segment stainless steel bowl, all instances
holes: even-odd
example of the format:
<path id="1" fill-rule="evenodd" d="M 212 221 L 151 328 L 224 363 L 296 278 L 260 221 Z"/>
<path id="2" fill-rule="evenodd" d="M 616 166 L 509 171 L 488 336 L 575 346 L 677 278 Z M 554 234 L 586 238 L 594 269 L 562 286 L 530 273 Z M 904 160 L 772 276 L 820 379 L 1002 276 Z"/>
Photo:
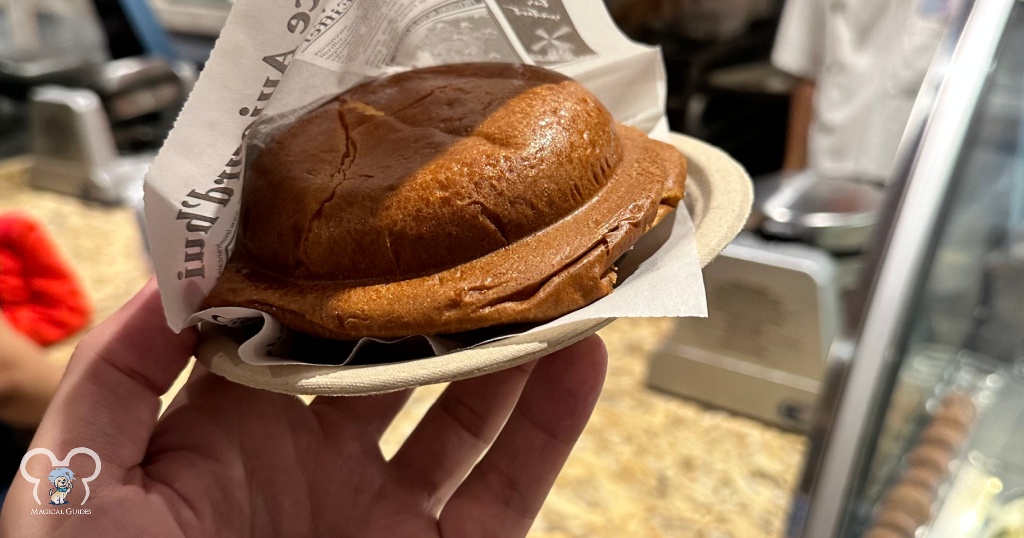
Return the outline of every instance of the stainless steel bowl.
<path id="1" fill-rule="evenodd" d="M 779 176 L 760 180 L 755 183 L 754 213 L 747 229 L 757 229 L 767 236 L 803 242 L 837 254 L 861 252 L 871 237 L 883 199 L 883 189 L 872 184 L 852 181 L 817 178 L 807 171 L 795 175 Z"/>

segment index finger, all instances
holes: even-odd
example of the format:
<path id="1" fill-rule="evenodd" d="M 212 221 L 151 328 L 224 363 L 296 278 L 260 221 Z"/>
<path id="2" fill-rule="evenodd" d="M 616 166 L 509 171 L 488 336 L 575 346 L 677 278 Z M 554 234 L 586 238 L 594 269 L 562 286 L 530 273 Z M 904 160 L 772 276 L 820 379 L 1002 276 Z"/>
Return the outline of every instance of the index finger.
<path id="1" fill-rule="evenodd" d="M 595 336 L 538 361 L 509 419 L 491 448 L 456 491 L 440 513 L 439 526 L 444 536 L 494 536 L 513 537 L 526 535 L 574 445 L 591 415 L 601 389 L 607 365 L 607 354 L 600 339 Z"/>
<path id="2" fill-rule="evenodd" d="M 160 409 L 160 399 L 186 365 L 194 349 L 197 335 L 190 329 L 176 335 L 167 325 L 156 284 L 151 280 L 141 291 L 113 315 L 85 336 L 74 353 L 55 396 L 33 440 L 33 446 L 48 448 L 60 457 L 70 449 L 81 446 L 95 450 L 103 460 L 105 474 L 113 467 L 123 469 L 137 465 L 142 461 Z"/>

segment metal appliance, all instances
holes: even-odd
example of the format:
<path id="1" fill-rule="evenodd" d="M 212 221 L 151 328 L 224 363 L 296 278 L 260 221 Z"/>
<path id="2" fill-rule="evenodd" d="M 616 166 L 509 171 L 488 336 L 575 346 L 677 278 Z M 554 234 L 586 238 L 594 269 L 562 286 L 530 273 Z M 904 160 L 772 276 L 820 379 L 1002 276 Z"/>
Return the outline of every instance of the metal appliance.
<path id="1" fill-rule="evenodd" d="M 863 248 L 876 221 L 883 194 L 877 186 L 849 181 L 820 180 L 805 172 L 759 179 L 755 184 L 755 205 L 746 230 L 703 271 L 709 311 L 707 319 L 689 318 L 677 320 L 674 333 L 650 359 L 648 385 L 789 429 L 806 430 L 818 396 L 827 352 L 836 330 L 842 301 L 856 280 Z"/>
<path id="2" fill-rule="evenodd" d="M 35 157 L 29 180 L 32 186 L 82 197 L 97 202 L 134 204 L 141 200 L 142 178 L 196 78 L 194 68 L 176 59 L 167 40 L 144 2 L 123 2 L 119 0 L 30 1 L 0 2 L 0 26 L 7 29 L 8 42 L 0 41 L 0 94 L 17 102 L 27 102 L 30 149 Z"/>

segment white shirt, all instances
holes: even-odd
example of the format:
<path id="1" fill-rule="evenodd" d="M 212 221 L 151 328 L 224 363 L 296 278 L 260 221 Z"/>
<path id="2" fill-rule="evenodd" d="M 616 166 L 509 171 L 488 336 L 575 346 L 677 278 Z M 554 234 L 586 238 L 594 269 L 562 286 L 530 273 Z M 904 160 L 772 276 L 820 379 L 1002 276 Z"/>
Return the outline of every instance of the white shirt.
<path id="1" fill-rule="evenodd" d="M 952 2 L 945 0 L 786 0 L 771 61 L 780 69 L 801 78 L 813 79 L 816 83 L 808 150 L 809 168 L 821 177 L 843 178 L 883 182 L 890 178 L 894 157 L 922 81 L 946 26 Z"/>

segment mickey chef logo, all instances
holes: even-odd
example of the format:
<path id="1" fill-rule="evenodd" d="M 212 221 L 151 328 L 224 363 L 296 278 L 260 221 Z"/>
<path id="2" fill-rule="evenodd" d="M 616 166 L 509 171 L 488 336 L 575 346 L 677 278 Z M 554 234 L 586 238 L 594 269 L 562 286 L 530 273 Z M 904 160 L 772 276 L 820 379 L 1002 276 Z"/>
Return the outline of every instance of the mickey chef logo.
<path id="1" fill-rule="evenodd" d="M 48 455 L 53 470 L 45 477 L 50 485 L 47 489 L 48 503 L 52 505 L 64 505 L 69 503 L 75 481 L 79 479 L 84 492 L 80 505 L 84 505 L 90 496 L 89 483 L 98 476 L 101 470 L 101 462 L 97 453 L 89 448 L 78 447 L 71 450 L 63 460 L 58 461 L 52 451 L 44 448 L 36 448 L 27 452 L 21 460 L 20 471 L 22 477 L 33 484 L 33 497 L 37 504 L 42 504 L 39 494 L 39 485 L 43 478 L 31 476 L 27 468 L 27 464 L 32 457 L 43 454 Z M 89 477 L 81 478 L 76 476 L 70 465 L 73 456 L 83 454 L 91 457 L 95 465 L 95 469 Z"/>

